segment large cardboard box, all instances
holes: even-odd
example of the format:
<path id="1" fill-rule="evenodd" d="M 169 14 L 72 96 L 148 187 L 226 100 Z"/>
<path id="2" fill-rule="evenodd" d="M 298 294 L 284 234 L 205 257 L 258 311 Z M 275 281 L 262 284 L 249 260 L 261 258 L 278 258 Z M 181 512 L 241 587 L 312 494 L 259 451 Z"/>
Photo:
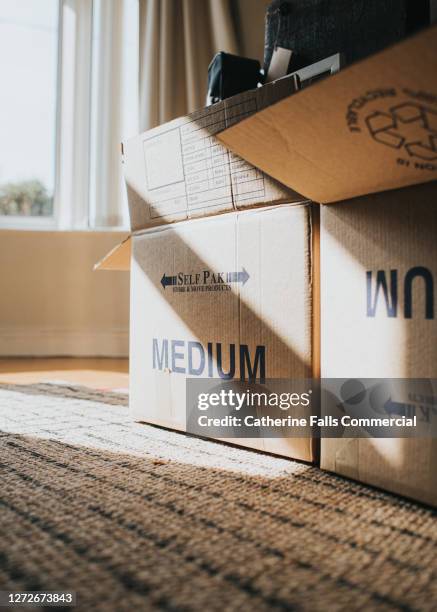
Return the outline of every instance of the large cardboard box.
<path id="1" fill-rule="evenodd" d="M 299 198 L 295 190 L 308 199 L 327 204 L 348 200 L 324 211 L 324 258 L 328 264 L 322 271 L 324 290 L 322 300 L 324 331 L 324 375 L 349 376 L 435 376 L 434 342 L 435 330 L 429 302 L 430 282 L 416 268 L 435 273 L 430 227 L 434 229 L 435 188 L 432 184 L 392 194 L 388 190 L 437 180 L 437 27 L 433 27 L 298 93 L 257 104 L 236 113 L 236 124 L 226 130 L 226 103 L 190 119 L 170 124 L 169 138 L 158 128 L 158 144 L 150 149 L 143 135 L 125 146 L 124 152 L 133 237 L 131 361 L 132 373 L 132 405 L 137 417 L 181 428 L 181 391 L 185 375 L 181 361 L 189 359 L 188 342 L 217 344 L 235 337 L 247 347 L 264 345 L 269 378 L 317 375 L 318 317 L 317 224 L 308 223 L 310 206 L 286 204 Z M 347 443 L 341 453 L 335 451 L 335 441 L 324 447 L 323 467 L 435 504 L 435 487 L 430 470 L 436 449 L 431 440 L 382 440 Z M 396 311 L 398 317 L 363 317 L 362 266 L 378 266 L 380 261 L 406 275 L 411 292 Z M 218 293 L 204 292 L 205 302 L 190 301 L 188 293 L 168 292 L 169 276 L 201 274 L 201 269 L 223 271 L 221 262 L 242 266 L 256 281 Z M 225 153 L 216 147 L 220 142 L 242 159 L 225 154 L 226 191 L 199 201 L 188 197 L 192 171 L 198 184 L 207 179 L 206 190 L 215 189 L 212 159 Z M 283 184 L 270 183 L 265 175 L 262 193 L 239 191 L 230 163 L 245 164 L 244 160 Z M 282 203 L 282 207 L 227 215 L 141 232 L 146 227 L 243 208 Z M 204 164 L 198 167 L 193 156 L 186 170 L 184 130 L 197 132 L 200 127 L 202 143 L 213 146 L 211 152 L 188 150 Z M 263 448 L 298 458 L 313 459 L 316 445 L 308 440 L 299 449 L 293 440 L 288 448 L 278 450 L 278 441 L 263 443 Z M 153 339 L 159 330 L 161 358 L 164 338 L 173 352 L 171 366 L 163 369 L 153 368 Z M 126 269 L 132 243 L 128 240 L 101 265 Z M 340 217 L 349 221 L 339 224 L 338 243 L 326 241 L 328 224 L 334 230 Z M 337 286 L 343 300 L 332 299 L 327 287 Z M 165 164 L 171 160 L 168 183 L 161 185 Z M 222 113 L 218 128 L 209 123 L 216 110 Z M 425 302 L 418 297 L 417 284 L 425 283 Z M 167 151 L 180 147 L 180 155 L 168 157 Z M 157 271 L 164 261 L 172 273 Z M 258 172 L 252 167 L 244 167 L 243 172 Z M 416 318 L 422 310 L 425 322 Z M 337 275 L 345 281 L 338 287 Z"/>
<path id="2" fill-rule="evenodd" d="M 318 311 L 319 219 L 318 208 L 307 202 L 256 209 L 178 223 L 135 232 L 129 239 L 106 256 L 96 267 L 108 270 L 130 270 L 131 284 L 130 313 L 130 410 L 135 420 L 186 430 L 186 381 L 188 377 L 220 378 L 223 373 L 235 379 L 307 379 L 319 376 L 320 364 Z M 233 438 L 230 442 L 311 462 L 317 460 L 319 444 L 309 428 L 307 438 Z"/>
<path id="3" fill-rule="evenodd" d="M 437 170 L 437 30 L 434 26 L 325 80 L 262 111 L 220 134 L 220 141 L 260 169 L 311 199 L 322 203 L 322 240 L 321 263 L 322 377 L 366 377 L 437 378 L 437 329 L 435 319 L 434 286 L 437 261 L 436 237 L 437 220 Z M 437 483 L 433 471 L 437 455 L 436 440 L 428 439 L 323 440 L 321 452 L 321 464 L 323 468 L 433 504 L 437 504 Z M 374 294 L 366 293 L 374 290 L 379 280 L 379 291 L 376 304 Z M 395 285 L 398 293 L 394 304 Z"/>
<path id="4" fill-rule="evenodd" d="M 437 378 L 437 326 L 435 318 L 435 282 L 437 278 L 437 182 L 360 198 L 353 206 L 348 201 L 321 208 L 321 373 L 323 378 L 398 378 L 402 379 Z M 437 440 L 429 437 L 413 439 L 355 438 L 323 439 L 321 446 L 321 467 L 328 470 L 429 503 L 437 505 L 437 480 L 435 474 L 437 459 Z M 436 419 L 437 398 L 429 393 L 409 393 L 407 383 L 403 385 L 403 405 L 408 405 L 419 417 L 428 414 L 431 419 Z"/>
<path id="5" fill-rule="evenodd" d="M 130 408 L 135 419 L 184 430 L 186 425 L 186 378 L 196 376 L 219 378 L 223 372 L 235 378 L 311 378 L 318 359 L 317 342 L 313 342 L 312 309 L 313 285 L 313 212 L 310 204 L 297 204 L 224 215 L 212 218 L 185 222 L 138 233 L 133 236 L 131 278 L 130 383 Z M 309 461 L 316 458 L 316 441 L 311 439 L 233 439 L 232 442 Z"/>
<path id="6" fill-rule="evenodd" d="M 319 333 L 317 309 L 313 310 L 318 289 L 318 210 L 298 194 L 256 169 L 218 142 L 215 134 L 297 90 L 295 77 L 289 76 L 155 128 L 123 143 L 122 151 L 129 206 L 132 235 L 97 264 L 97 269 L 130 270 L 131 283 L 130 350 L 130 409 L 135 420 L 186 430 L 186 380 L 190 375 L 219 378 L 220 371 L 232 372 L 232 378 L 289 378 L 308 379 L 319 372 Z M 308 438 L 232 438 L 231 442 L 308 461 L 316 460 L 319 445 L 308 427 Z"/>

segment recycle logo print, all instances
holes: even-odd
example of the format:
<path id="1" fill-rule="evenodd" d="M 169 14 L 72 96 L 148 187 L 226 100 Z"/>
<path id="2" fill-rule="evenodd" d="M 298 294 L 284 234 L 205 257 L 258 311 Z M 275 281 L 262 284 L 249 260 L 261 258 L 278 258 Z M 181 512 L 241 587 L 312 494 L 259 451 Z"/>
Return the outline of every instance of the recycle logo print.
<path id="1" fill-rule="evenodd" d="M 416 102 L 405 102 L 391 107 L 386 111 L 375 111 L 366 117 L 365 122 L 370 134 L 375 141 L 398 150 L 405 150 L 410 157 L 430 162 L 437 160 L 437 111 Z"/>

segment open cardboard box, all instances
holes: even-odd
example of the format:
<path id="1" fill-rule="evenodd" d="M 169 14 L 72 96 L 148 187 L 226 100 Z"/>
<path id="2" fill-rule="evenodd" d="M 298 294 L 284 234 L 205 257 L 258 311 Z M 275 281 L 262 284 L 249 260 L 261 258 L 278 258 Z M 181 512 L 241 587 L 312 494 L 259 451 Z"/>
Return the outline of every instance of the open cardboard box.
<path id="1" fill-rule="evenodd" d="M 122 148 L 132 231 L 198 217 L 215 215 L 254 207 L 309 200 L 325 204 L 430 181 L 437 180 L 437 26 L 433 26 L 410 38 L 347 68 L 333 76 L 297 93 L 295 81 L 285 77 L 258 89 L 243 94 L 153 129 L 123 143 Z M 116 247 L 96 265 L 96 269 L 129 269 L 130 237 L 124 243 Z M 227 201 L 212 205 L 215 200 L 214 172 L 216 152 L 212 150 L 221 143 L 225 145 L 226 151 L 220 150 L 219 155 L 229 155 L 223 162 L 226 190 L 217 194 Z M 208 180 L 208 195 L 197 205 L 191 207 L 188 198 L 191 171 L 195 184 Z M 206 143 L 203 159 L 188 159 L 190 166 L 187 174 L 182 151 L 190 145 L 188 153 L 200 155 L 199 141 Z M 257 186 L 239 200 L 238 183 L 250 183 L 254 178 Z M 165 174 L 166 164 L 179 166 L 171 180 L 161 185 L 161 174 Z M 193 122 L 197 127 L 195 139 L 183 145 L 183 127 L 193 129 Z M 158 140 L 156 163 L 148 171 L 148 160 L 154 156 L 149 152 L 149 143 Z M 259 190 L 257 169 L 263 170 L 263 188 Z M 179 130 L 180 134 L 174 147 L 175 136 L 167 136 Z M 178 190 L 186 189 L 182 203 Z M 150 188 L 150 180 L 155 181 L 154 189 Z M 171 203 L 162 206 L 162 198 Z"/>
<path id="2" fill-rule="evenodd" d="M 437 182 L 437 121 L 437 27 L 433 27 L 268 108 L 219 135 L 219 139 L 232 150 L 289 187 L 326 206 L 321 206 L 321 376 L 328 378 L 437 378 L 437 326 L 435 318 L 435 284 L 437 277 Z M 437 439 L 356 439 L 323 439 L 321 446 L 321 467 L 437 506 L 437 481 L 435 474 Z M 435 419 L 436 397 L 407 393 L 401 403 L 420 417 Z"/>
<path id="3" fill-rule="evenodd" d="M 181 221 L 269 205 L 275 206 L 282 203 L 301 202 L 305 200 L 301 195 L 281 184 L 252 166 L 220 144 L 218 134 L 228 127 L 236 124 L 260 110 L 297 91 L 297 82 L 293 74 L 271 82 L 260 88 L 246 92 L 156 127 L 122 143 L 121 147 L 124 174 L 128 197 L 131 230 L 133 234 L 147 229 Z M 130 270 L 131 235 L 121 243 L 117 245 L 95 265 L 95 270 Z"/>
<path id="4" fill-rule="evenodd" d="M 312 267 L 317 257 L 317 224 L 312 224 L 312 255 L 306 261 L 312 271 L 310 288 L 304 299 L 312 302 L 304 319 L 308 321 L 308 311 L 313 324 L 312 345 L 303 360 L 315 376 L 314 359 L 318 343 L 318 310 L 321 304 L 322 344 L 322 376 L 340 377 L 352 376 L 403 377 L 434 376 L 437 372 L 437 334 L 434 316 L 418 326 L 415 317 L 405 317 L 402 323 L 385 320 L 383 310 L 367 320 L 365 328 L 375 322 L 375 330 L 366 336 L 360 327 L 367 308 L 349 290 L 355 286 L 361 300 L 367 296 L 360 284 L 369 272 L 397 266 L 405 275 L 413 267 L 426 267 L 433 279 L 437 273 L 437 263 L 429 233 L 434 224 L 437 207 L 425 217 L 422 209 L 432 207 L 437 194 L 436 183 L 407 190 L 399 197 L 392 190 L 434 181 L 437 177 L 437 27 L 432 27 L 329 78 L 269 106 L 223 131 L 216 131 L 212 136 L 235 154 L 278 181 L 274 186 L 283 197 L 255 199 L 248 207 L 272 204 L 276 207 L 306 198 L 330 206 L 322 208 L 321 238 L 322 250 L 320 302 L 318 296 L 317 268 Z M 437 487 L 432 469 L 436 451 L 435 440 L 423 444 L 398 444 L 395 452 L 393 440 L 379 440 L 377 446 L 368 440 L 359 440 L 350 445 L 346 439 L 322 444 L 322 467 L 431 503 L 437 503 Z M 134 241 L 138 240 L 143 228 L 189 218 L 192 214 L 186 201 L 176 215 L 173 208 L 152 220 L 144 156 L 137 142 L 124 147 L 125 165 L 134 161 L 126 173 Z M 161 308 L 155 300 L 148 309 L 148 300 L 158 286 L 155 278 L 148 291 L 142 293 L 142 308 L 135 307 L 136 293 L 133 288 L 131 343 L 136 344 L 137 326 Z M 102 269 L 125 269 L 129 268 L 130 244 L 129 239 L 99 264 Z M 231 177 L 227 186 L 231 195 L 225 206 L 203 208 L 200 216 L 211 216 L 239 209 L 233 195 L 235 182 Z M 373 338 L 380 333 L 380 354 L 388 355 L 395 336 L 398 359 L 375 361 Z M 348 250 L 349 225 L 359 227 L 356 246 L 359 256 Z M 405 223 L 392 228 L 387 219 L 398 214 L 412 221 L 409 227 Z M 313 444 L 303 454 L 295 451 L 284 454 L 312 460 L 316 457 Z M 341 220 L 343 210 L 351 211 L 348 223 L 336 223 L 336 217 Z M 424 297 L 415 298 L 414 312 L 419 313 Z M 134 247 L 132 279 L 139 270 Z M 382 225 L 387 236 L 380 232 L 377 217 L 380 211 L 384 221 Z M 418 232 L 425 227 L 428 238 L 422 241 Z M 208 232 L 214 236 L 214 219 L 210 219 Z M 135 357 L 132 365 L 134 373 L 141 358 Z M 348 344 L 334 343 L 346 336 L 350 339 Z M 352 312 L 345 320 L 351 324 L 345 328 L 343 313 Z M 260 277 L 257 286 L 261 290 L 266 277 Z M 337 290 L 342 299 L 332 300 L 332 294 Z M 369 199 L 375 202 L 367 208 L 362 204 Z M 236 238 L 225 249 L 239 244 Z M 173 386 L 164 383 L 171 396 Z M 146 278 L 143 259 L 143 272 L 137 278 Z M 371 259 L 376 252 L 381 256 L 380 260 Z M 155 258 L 150 250 L 150 266 Z M 360 206 L 369 211 L 363 216 Z M 415 219 L 416 206 L 421 214 Z"/>
<path id="5" fill-rule="evenodd" d="M 217 132 L 296 90 L 295 77 L 289 76 L 158 127 L 123 143 L 124 172 L 127 186 L 132 235 L 97 264 L 97 269 L 130 270 L 131 279 L 130 356 L 130 410 L 135 420 L 186 430 L 186 377 L 244 378 L 251 372 L 254 378 L 310 378 L 318 375 L 318 326 L 313 323 L 318 261 L 318 209 L 295 192 L 283 186 L 226 149 L 216 138 Z M 229 442 L 312 462 L 318 457 L 318 443 L 309 427 L 305 438 L 232 438 Z"/>

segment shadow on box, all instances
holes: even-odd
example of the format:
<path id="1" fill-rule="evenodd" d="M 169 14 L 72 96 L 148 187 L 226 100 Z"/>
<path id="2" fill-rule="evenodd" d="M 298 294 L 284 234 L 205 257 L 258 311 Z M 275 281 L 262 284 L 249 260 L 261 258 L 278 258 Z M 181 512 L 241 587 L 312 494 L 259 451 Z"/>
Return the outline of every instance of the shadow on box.
<path id="1" fill-rule="evenodd" d="M 322 241 L 322 320 L 322 376 L 329 378 L 344 377 L 357 378 L 370 377 L 383 378 L 436 378 L 437 334 L 435 325 L 434 282 L 437 258 L 437 210 L 434 203 L 437 183 L 427 183 L 397 190 L 361 197 L 351 205 L 347 202 L 324 206 L 321 213 Z M 437 445 L 434 439 L 354 439 L 345 440 L 340 453 L 337 440 L 325 439 L 322 443 L 322 466 L 347 476 L 397 491 L 436 504 L 433 467 L 437 462 Z M 408 403 L 408 384 L 403 400 Z M 327 448 L 329 460 L 323 460 Z"/>
<path id="2" fill-rule="evenodd" d="M 313 345 L 311 350 L 313 362 L 304 361 L 294 348 L 287 343 L 275 329 L 256 312 L 252 306 L 233 290 L 217 295 L 217 299 L 227 300 L 226 309 L 233 312 L 233 316 L 240 322 L 239 335 L 242 331 L 241 321 L 245 322 L 246 330 L 250 327 L 251 335 L 261 339 L 269 336 L 271 344 L 275 346 L 275 353 L 280 355 L 280 366 L 275 372 L 274 378 L 288 378 L 311 379 L 314 367 L 318 367 L 315 361 L 315 350 Z M 132 248 L 133 258 L 160 296 L 165 299 L 183 323 L 189 328 L 194 338 L 205 346 L 211 339 L 211 330 L 215 330 L 212 335 L 224 335 L 223 323 L 217 318 L 210 320 L 209 326 L 205 330 L 205 321 L 194 317 L 189 304 L 173 299 L 173 294 L 169 290 L 163 291 L 161 285 L 161 277 L 157 274 L 153 279 L 150 275 L 143 259 L 139 257 L 133 240 Z M 263 440 L 245 437 L 244 442 L 234 437 L 227 442 L 246 445 L 273 453 L 287 455 L 291 457 L 308 461 L 308 440 L 299 438 L 275 438 Z M 160 231 L 171 231 L 172 252 L 184 252 L 183 266 L 188 270 L 210 269 L 211 264 L 191 247 L 178 233 L 174 224 L 167 224 L 148 237 L 159 237 Z M 131 184 L 127 184 L 129 203 L 135 202 L 135 206 L 144 201 Z M 310 443 L 310 451 L 313 462 L 319 459 L 319 440 L 313 439 Z M 313 222 L 318 223 L 318 206 L 315 213 L 313 204 L 310 223 L 313 232 L 314 228 Z M 223 361 L 223 370 L 229 369 L 229 355 Z M 219 222 L 223 215 L 215 215 L 210 221 Z M 309 272 L 310 278 L 313 273 L 310 268 Z M 262 204 L 254 208 L 263 208 Z M 311 321 L 312 312 L 308 314 Z M 294 313 L 290 312 L 290 318 Z"/>

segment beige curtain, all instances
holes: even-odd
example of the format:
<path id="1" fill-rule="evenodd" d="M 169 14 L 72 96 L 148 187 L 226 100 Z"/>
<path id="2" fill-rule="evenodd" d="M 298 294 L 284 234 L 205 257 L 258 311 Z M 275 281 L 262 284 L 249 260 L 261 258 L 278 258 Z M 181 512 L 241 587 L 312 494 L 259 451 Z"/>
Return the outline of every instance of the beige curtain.
<path id="1" fill-rule="evenodd" d="M 183 115 L 205 105 L 207 82 L 207 68 L 214 54 L 221 50 L 233 53 L 239 53 L 234 22 L 229 0 L 140 0 L 140 31 L 139 100 L 140 130 L 146 130 L 178 116 Z"/>

